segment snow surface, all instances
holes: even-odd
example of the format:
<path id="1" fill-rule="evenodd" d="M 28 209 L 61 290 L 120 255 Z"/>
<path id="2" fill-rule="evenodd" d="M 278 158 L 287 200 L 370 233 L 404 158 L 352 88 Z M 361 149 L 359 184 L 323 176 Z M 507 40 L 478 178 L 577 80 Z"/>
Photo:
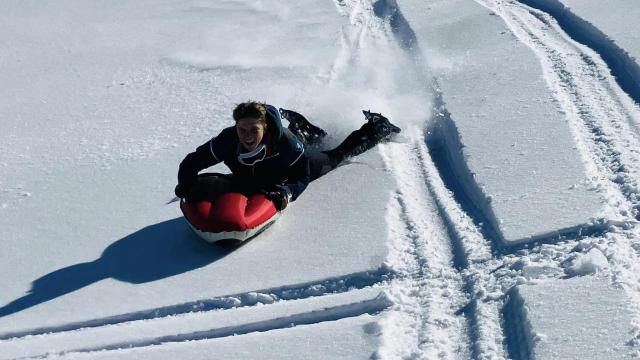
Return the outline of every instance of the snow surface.
<path id="1" fill-rule="evenodd" d="M 608 266 L 608 261 L 604 254 L 597 247 L 584 254 L 579 254 L 572 260 L 572 264 L 565 270 L 569 275 L 578 276 L 582 276 L 596 273 L 605 270 Z"/>
<path id="2" fill-rule="evenodd" d="M 330 228 L 322 228 L 291 217 L 292 221 L 278 223 L 261 236 L 255 245 L 231 251 L 223 248 L 212 248 L 200 243 L 183 219 L 173 219 L 143 228 L 112 243 L 99 256 L 52 270 L 36 279 L 30 293 L 26 295 L 17 294 L 10 304 L 3 308 L 3 315 L 9 315 L 0 327 L 2 333 L 29 329 L 54 327 L 70 323 L 82 323 L 97 318 L 106 318 L 123 314 L 136 318 L 135 312 L 151 312 L 155 309 L 227 296 L 233 297 L 253 291 L 268 293 L 281 288 L 307 288 L 329 278 L 336 283 L 369 272 L 383 276 L 388 271 L 381 268 L 385 255 L 385 222 L 379 221 L 363 228 L 362 219 L 384 219 L 387 194 L 363 191 L 371 202 L 345 202 L 351 206 L 326 213 L 317 220 L 338 225 Z M 341 168 L 318 183 L 329 183 L 334 175 L 366 189 L 365 184 L 378 185 L 373 189 L 380 189 L 384 176 L 371 174 L 370 181 L 343 173 L 359 168 L 355 166 Z M 334 190 L 329 198 L 336 202 L 348 197 L 350 190 L 343 188 Z M 305 198 L 319 203 L 328 199 L 311 189 Z M 299 202 L 289 210 L 300 208 L 304 212 L 318 207 L 311 202 Z M 300 245 L 305 236 L 316 238 L 327 236 L 325 241 Z M 377 170 L 367 167 L 358 173 L 371 171 L 375 174 Z M 332 267 L 323 266 L 327 259 L 332 259 Z M 148 296 L 154 293 L 167 293 L 162 297 Z M 349 211 L 358 211 L 358 216 L 349 216 Z M 358 260 L 351 257 L 352 253 L 359 253 Z M 283 277 L 282 269 L 288 269 L 287 276 Z M 4 296 L 11 295 L 8 286 Z M 22 279 L 26 284 L 35 279 Z M 115 301 L 126 297 L 126 302 Z M 90 298 L 91 307 L 85 305 Z"/>
<path id="3" fill-rule="evenodd" d="M 586 226 L 592 219 L 603 216 L 604 199 L 590 185 L 578 151 L 572 144 L 571 132 L 563 118 L 563 111 L 546 86 L 542 69 L 528 47 L 514 38 L 503 21 L 498 16 L 488 17 L 486 8 L 474 2 L 454 1 L 432 3 L 401 1 L 400 6 L 419 6 L 426 9 L 421 12 L 409 12 L 407 18 L 417 35 L 417 43 L 427 59 L 454 59 L 444 64 L 435 64 L 438 81 L 448 116 L 441 120 L 444 134 L 434 134 L 441 137 L 446 154 L 438 155 L 447 158 L 442 162 L 449 162 L 462 191 L 478 205 L 484 216 L 498 233 L 499 240 L 506 244 L 520 243 L 551 236 L 560 231 L 567 231 Z"/>
<path id="4" fill-rule="evenodd" d="M 0 0 L 0 274 L 0 358 L 99 358 L 290 358 L 469 359 L 568 358 L 576 354 L 575 344 L 589 344 L 591 358 L 640 356 L 640 102 L 628 84 L 639 83 L 635 69 L 637 6 L 629 2 L 562 1 L 572 9 L 568 27 L 556 0 L 478 0 L 474 1 L 354 0 L 280 2 L 275 0 L 101 1 L 56 0 L 48 2 Z M 178 165 L 183 156 L 230 124 L 233 105 L 250 98 L 297 110 L 328 131 L 330 147 L 362 124 L 361 109 L 379 110 L 404 130 L 399 136 L 315 181 L 266 233 L 234 250 L 205 244 L 192 233 L 172 200 Z"/>
<path id="5" fill-rule="evenodd" d="M 49 356 L 50 359 L 201 359 L 219 358 L 224 359 L 335 359 L 347 359 L 375 357 L 377 344 L 372 335 L 379 331 L 375 317 L 368 315 L 363 315 L 358 317 L 354 317 L 316 324 L 299 326 L 294 328 L 285 328 L 239 336 L 231 336 L 227 338 L 171 343 L 140 349 L 124 349 L 112 351 Z"/>
<path id="6" fill-rule="evenodd" d="M 633 358 L 628 345 L 624 340 L 633 329 L 629 319 L 631 315 L 627 305 L 628 301 L 622 290 L 613 287 L 597 277 L 584 277 L 567 280 L 552 280 L 533 285 L 516 286 L 510 293 L 509 303 L 505 309 L 505 318 L 514 325 L 508 335 L 511 346 L 510 355 L 516 359 L 550 359 L 554 358 L 573 359 L 628 359 Z"/>
<path id="7" fill-rule="evenodd" d="M 632 2 L 621 0 L 605 0 L 594 1 L 564 0 L 562 3 L 569 8 L 572 13 L 589 22 L 594 26 L 599 29 L 623 49 L 636 59 L 640 58 L 640 34 L 636 31 L 628 31 L 637 24 L 632 20 L 640 17 L 640 8 Z"/>
<path id="8" fill-rule="evenodd" d="M 640 14 L 640 10 L 632 2 L 622 1 L 566 1 L 562 3 L 556 0 L 521 0 L 523 2 L 548 13 L 554 17 L 565 31 L 577 41 L 590 47 L 598 52 L 609 67 L 612 74 L 621 86 L 636 102 L 640 102 L 640 66 L 636 60 L 640 54 L 640 38 L 637 32 L 627 30 L 635 26 L 635 20 Z"/>
<path id="9" fill-rule="evenodd" d="M 141 321 L 132 321 L 125 323 L 25 337 L 9 343 L 3 347 L 2 359 L 24 356 L 34 357 L 49 353 L 56 355 L 89 353 L 94 351 L 115 350 L 123 348 L 139 348 L 163 344 L 205 340 L 274 330 L 298 325 L 313 324 L 359 316 L 379 311 L 389 305 L 387 296 L 380 293 L 380 288 L 375 287 L 351 292 L 305 299 L 284 301 L 252 307 L 245 306 L 233 309 L 196 312 Z M 375 343 L 375 334 L 371 334 L 370 342 Z M 51 351 L 51 343 L 55 344 L 55 351 Z M 372 323 L 376 317 L 368 317 Z"/>

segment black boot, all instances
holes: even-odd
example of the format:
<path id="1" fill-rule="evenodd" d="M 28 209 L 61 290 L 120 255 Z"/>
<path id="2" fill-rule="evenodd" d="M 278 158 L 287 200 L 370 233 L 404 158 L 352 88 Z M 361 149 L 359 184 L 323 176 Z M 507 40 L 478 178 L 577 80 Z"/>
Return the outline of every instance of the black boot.
<path id="1" fill-rule="evenodd" d="M 305 144 L 315 144 L 320 142 L 327 134 L 324 130 L 310 123 L 303 115 L 291 110 L 279 109 L 281 116 L 285 119 L 289 121 L 288 129 Z"/>
<path id="2" fill-rule="evenodd" d="M 359 129 L 351 133 L 339 146 L 332 150 L 323 152 L 339 163 L 343 161 L 347 158 L 355 156 L 365 152 L 381 142 L 389 140 L 394 134 L 398 133 L 402 130 L 393 124 L 385 117 L 379 113 L 374 113 L 362 110 L 367 122 Z"/>
<path id="3" fill-rule="evenodd" d="M 367 120 L 367 124 L 363 125 L 362 129 L 366 128 L 368 133 L 375 138 L 379 142 L 389 140 L 394 133 L 398 133 L 402 130 L 393 124 L 385 117 L 381 114 L 363 110 L 363 114 Z"/>

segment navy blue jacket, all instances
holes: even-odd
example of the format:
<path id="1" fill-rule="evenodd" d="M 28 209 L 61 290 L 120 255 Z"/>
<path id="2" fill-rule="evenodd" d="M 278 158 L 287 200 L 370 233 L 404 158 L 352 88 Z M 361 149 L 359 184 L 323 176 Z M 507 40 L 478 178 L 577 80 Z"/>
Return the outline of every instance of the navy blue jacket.
<path id="1" fill-rule="evenodd" d="M 250 184 L 254 189 L 268 188 L 274 185 L 283 185 L 288 188 L 293 201 L 304 191 L 311 179 L 310 175 L 309 160 L 304 152 L 304 147 L 301 141 L 287 129 L 284 129 L 278 109 L 271 105 L 267 105 L 266 121 L 268 134 L 265 138 L 268 142 L 269 153 L 266 158 L 251 165 L 246 165 L 237 160 L 242 148 L 234 126 L 223 129 L 220 134 L 197 148 L 195 152 L 188 154 L 180 165 L 178 176 L 178 183 L 188 185 L 194 183 L 199 171 L 221 162 L 225 163 L 233 173 L 234 178 L 245 184 Z"/>

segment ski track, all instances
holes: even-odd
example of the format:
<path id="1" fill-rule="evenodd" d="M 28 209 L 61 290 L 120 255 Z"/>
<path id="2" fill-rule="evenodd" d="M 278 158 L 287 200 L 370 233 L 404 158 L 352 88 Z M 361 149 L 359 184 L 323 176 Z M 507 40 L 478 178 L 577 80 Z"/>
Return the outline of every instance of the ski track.
<path id="1" fill-rule="evenodd" d="M 94 329 L 106 328 L 116 325 L 120 326 L 131 325 L 146 321 L 161 321 L 182 315 L 240 308 L 293 300 L 301 300 L 313 297 L 320 297 L 331 294 L 338 294 L 386 283 L 396 275 L 387 267 L 383 266 L 376 271 L 357 273 L 310 283 L 287 286 L 201 300 L 110 317 L 10 333 L 0 334 L 0 346 L 14 342 L 32 339 L 42 339 L 53 335 L 75 337 Z M 307 314 L 299 314 L 286 317 L 288 326 L 281 326 L 281 319 L 275 319 L 221 329 L 213 329 L 196 333 L 180 334 L 154 339 L 148 339 L 126 343 L 119 343 L 103 347 L 79 350 L 85 352 L 100 350 L 113 350 L 118 348 L 147 346 L 165 342 L 188 341 L 220 337 L 279 328 L 333 320 L 381 311 L 389 305 L 387 301 L 378 299 L 367 302 L 340 307 L 326 312 L 317 311 Z"/>
<path id="2" fill-rule="evenodd" d="M 337 5 L 351 20 L 352 27 L 343 36 L 343 50 L 334 67 L 332 81 L 341 81 L 343 74 L 356 65 L 361 53 L 368 51 L 367 46 L 382 47 L 399 47 L 415 67 L 402 70 L 412 72 L 434 99 L 424 98 L 425 103 L 436 102 L 433 119 L 423 118 L 420 125 L 410 126 L 403 131 L 406 142 L 381 146 L 381 152 L 389 169 L 396 178 L 398 189 L 390 201 L 388 216 L 390 247 L 389 264 L 396 274 L 396 278 L 391 282 L 388 294 L 394 304 L 381 321 L 383 328 L 383 339 L 377 355 L 386 359 L 407 358 L 506 359 L 505 340 L 501 325 L 501 311 L 504 301 L 504 292 L 518 281 L 514 271 L 503 271 L 500 279 L 493 275 L 494 270 L 503 264 L 492 256 L 492 242 L 484 236 L 473 220 L 458 204 L 442 179 L 431 157 L 424 133 L 420 128 L 448 113 L 445 108 L 436 83 L 425 75 L 426 62 L 423 58 L 413 31 L 393 0 L 375 2 L 363 1 L 338 1 Z"/>
<path id="3" fill-rule="evenodd" d="M 335 321 L 351 317 L 355 317 L 366 314 L 376 314 L 390 306 L 389 299 L 385 296 L 379 296 L 374 299 L 315 310 L 264 320 L 229 326 L 185 333 L 117 342 L 104 345 L 89 347 L 83 347 L 33 356 L 23 357 L 14 359 L 31 359 L 48 358 L 52 356 L 62 356 L 83 353 L 90 353 L 146 347 L 171 343 L 196 341 L 241 335 L 256 332 L 263 332 L 305 325 L 316 324 L 328 321 Z M 73 332 L 64 335 L 79 337 L 85 336 L 81 328 L 80 331 Z M 79 338 L 78 344 L 82 343 Z"/>
<path id="4" fill-rule="evenodd" d="M 384 359 L 411 358 L 427 359 L 440 358 L 451 359 L 482 358 L 495 358 L 504 353 L 500 328 L 499 309 L 493 305 L 478 304 L 470 293 L 479 290 L 475 274 L 461 272 L 459 256 L 466 258 L 483 252 L 477 258 L 490 259 L 489 243 L 483 238 L 478 238 L 479 245 L 473 249 L 465 244 L 463 254 L 459 251 L 460 241 L 452 241 L 452 225 L 458 222 L 443 218 L 442 200 L 433 195 L 440 189 L 443 198 L 451 201 L 451 196 L 442 185 L 437 191 L 432 179 L 440 179 L 429 157 L 420 127 L 429 119 L 423 118 L 418 127 L 411 126 L 403 130 L 409 137 L 405 143 L 393 143 L 379 148 L 387 166 L 396 178 L 398 189 L 390 201 L 388 215 L 390 246 L 389 264 L 396 276 L 389 286 L 388 295 L 394 304 L 381 321 L 383 328 L 383 338 L 377 356 Z M 415 35 L 393 0 L 375 2 L 363 0 L 347 2 L 338 0 L 337 5 L 350 19 L 352 27 L 343 34 L 343 50 L 336 64 L 332 81 L 340 82 L 348 70 L 358 65 L 358 59 L 366 57 L 367 51 L 386 54 L 400 51 L 395 57 L 407 56 L 410 67 L 401 69 L 414 75 L 429 94 L 431 82 L 425 74 L 425 63 L 417 46 Z M 389 82 L 402 83 L 401 79 L 393 79 Z M 433 100 L 425 96 L 424 104 Z M 379 93 L 389 89 L 382 88 Z"/>
<path id="5" fill-rule="evenodd" d="M 637 128 L 633 125 L 640 116 L 640 110 L 619 87 L 610 74 L 607 66 L 598 54 L 589 48 L 574 41 L 563 32 L 555 20 L 547 14 L 514 3 L 510 8 L 509 26 L 518 29 L 516 35 L 536 53 L 542 63 L 547 83 L 561 105 L 571 126 L 588 169 L 592 174 L 602 178 L 597 185 L 601 187 L 610 187 L 613 182 L 630 204 L 632 213 L 622 213 L 640 219 L 640 189 L 638 182 L 640 171 L 640 150 L 637 145 L 640 138 Z M 623 203 L 616 191 L 607 191 L 617 204 L 624 211 L 629 211 L 629 205 Z"/>
<path id="6" fill-rule="evenodd" d="M 617 209 L 626 221 L 620 226 L 612 226 L 610 232 L 602 235 L 547 247 L 548 252 L 554 254 L 559 267 L 570 258 L 567 254 L 576 250 L 572 246 L 589 249 L 597 248 L 605 254 L 611 266 L 610 273 L 612 281 L 623 288 L 632 301 L 636 316 L 633 320 L 636 330 L 627 343 L 640 354 L 640 264 L 640 245 L 638 240 L 640 233 L 637 226 L 640 215 L 640 154 L 638 120 L 640 113 L 638 106 L 618 85 L 601 56 L 593 50 L 575 41 L 561 29 L 556 20 L 548 14 L 514 1 L 490 0 L 475 0 L 501 17 L 515 36 L 535 53 L 541 64 L 548 86 L 563 110 L 573 133 L 577 146 L 593 185 L 605 193 L 612 209 Z"/>
<path id="7" fill-rule="evenodd" d="M 404 130 L 405 143 L 394 143 L 381 147 L 381 152 L 390 170 L 396 178 L 398 189 L 390 201 L 388 219 L 391 247 L 389 262 L 397 275 L 390 285 L 389 296 L 395 304 L 383 320 L 383 334 L 392 333 L 383 339 L 378 355 L 382 358 L 454 358 L 495 359 L 506 358 L 500 315 L 503 298 L 503 289 L 516 282 L 511 275 L 497 281 L 488 275 L 500 262 L 492 257 L 490 240 L 486 239 L 470 217 L 461 208 L 441 178 L 433 162 L 421 127 L 425 127 L 429 119 L 424 117 L 418 126 L 410 126 Z M 342 39 L 357 39 L 345 42 L 342 60 L 336 68 L 346 71 L 355 64 L 361 52 L 366 51 L 368 35 L 376 47 L 399 47 L 413 66 L 402 70 L 412 72 L 429 94 L 437 99 L 425 98 L 424 103 L 435 102 L 437 108 L 443 103 L 437 90 L 438 86 L 425 75 L 426 62 L 423 58 L 413 31 L 394 0 L 373 2 L 363 1 L 347 3 L 339 0 L 338 6 L 350 17 L 354 29 Z M 403 335 L 399 342 L 398 328 Z M 400 342 L 404 347 L 391 344 Z M 340 75 L 332 79 L 339 82 Z M 438 109 L 435 118 L 443 109 Z M 398 82 L 402 79 L 391 79 Z"/>
<path id="8" fill-rule="evenodd" d="M 503 303 L 503 288 L 509 288 L 516 280 L 509 276 L 499 280 L 491 279 L 490 272 L 500 264 L 492 255 L 492 243 L 457 202 L 440 175 L 430 153 L 428 137 L 431 125 L 445 119 L 449 114 L 445 107 L 437 81 L 423 75 L 426 64 L 413 31 L 394 1 L 387 2 L 387 18 L 397 42 L 414 62 L 416 75 L 431 92 L 434 105 L 432 118 L 423 120 L 424 130 L 408 128 L 405 133 L 411 134 L 407 144 L 390 144 L 386 155 L 387 161 L 398 181 L 397 200 L 403 212 L 404 226 L 409 236 L 405 243 L 406 250 L 413 252 L 418 264 L 422 264 L 422 270 L 409 276 L 417 294 L 429 293 L 432 299 L 421 297 L 418 301 L 426 312 L 422 317 L 423 327 L 419 339 L 449 338 L 454 334 L 464 331 L 464 350 L 458 340 L 452 344 L 440 340 L 439 346 L 421 347 L 415 357 L 430 359 L 435 357 L 444 358 L 448 355 L 454 358 L 493 359 L 506 359 L 505 339 L 501 328 L 500 310 Z M 448 321 L 440 324 L 460 324 L 455 328 L 429 325 L 431 318 L 443 317 Z M 443 294 L 439 289 L 447 289 Z M 464 321 L 458 318 L 464 316 Z"/>
<path id="9" fill-rule="evenodd" d="M 608 65 L 611 74 L 617 81 L 621 89 L 625 91 L 637 104 L 640 104 L 640 64 L 626 51 L 622 48 L 612 39 L 589 21 L 580 17 L 562 2 L 558 0 L 517 0 L 520 2 L 531 7 L 547 13 L 555 18 L 557 23 L 563 30 L 567 34 L 576 41 L 589 47 L 599 54 L 603 61 Z M 538 12 L 531 12 L 535 16 Z M 546 20 L 541 17 L 541 22 Z"/>
<path id="10" fill-rule="evenodd" d="M 417 253 L 416 257 L 423 267 L 421 271 L 408 275 L 414 277 L 413 282 L 418 294 L 429 293 L 418 300 L 427 313 L 422 315 L 424 323 L 429 323 L 431 318 L 443 317 L 448 320 L 440 324 L 462 323 L 456 327 L 457 332 L 464 331 L 466 349 L 458 348 L 452 344 L 439 343 L 459 358 L 490 359 L 505 358 L 504 339 L 501 329 L 499 312 L 503 293 L 495 288 L 503 285 L 494 283 L 488 275 L 491 268 L 498 266 L 491 253 L 491 244 L 481 233 L 472 220 L 455 201 L 451 192 L 447 189 L 430 157 L 425 140 L 421 135 L 406 144 L 390 144 L 385 152 L 391 164 L 395 164 L 399 188 L 404 189 L 398 193 L 398 201 L 405 213 L 404 220 L 410 235 L 408 250 Z M 424 326 L 420 338 L 450 337 L 454 330 L 447 327 Z M 421 349 L 420 357 L 429 359 L 446 352 L 436 347 Z"/>
<path id="11" fill-rule="evenodd" d="M 428 359 L 455 356 L 459 358 L 468 357 L 469 344 L 466 318 L 458 312 L 467 299 L 463 291 L 463 279 L 454 266 L 454 253 L 445 226 L 440 219 L 438 210 L 426 186 L 415 146 L 409 144 L 390 144 L 384 151 L 387 162 L 391 166 L 398 180 L 398 192 L 392 201 L 391 209 L 397 228 L 391 235 L 398 252 L 411 254 L 410 260 L 400 265 L 398 271 L 403 278 L 391 283 L 390 295 L 398 300 L 400 294 L 409 293 L 417 299 L 413 306 L 399 309 L 413 314 L 419 318 L 416 346 L 410 357 Z M 400 165 L 399 159 L 408 160 L 405 165 Z"/>
<path id="12" fill-rule="evenodd" d="M 405 242 L 405 250 L 413 254 L 409 268 L 399 272 L 412 280 L 402 283 L 396 281 L 395 286 L 409 286 L 418 296 L 415 306 L 425 312 L 420 316 L 422 325 L 418 338 L 423 341 L 440 336 L 450 336 L 451 329 L 429 326 L 430 317 L 447 315 L 450 324 L 461 313 L 465 315 L 471 355 L 474 359 L 507 358 L 503 311 L 506 295 L 513 286 L 540 278 L 566 278 L 566 265 L 579 253 L 596 248 L 604 253 L 610 264 L 608 272 L 612 282 L 624 288 L 635 309 L 635 334 L 630 334 L 627 343 L 638 351 L 640 347 L 640 260 L 639 232 L 637 225 L 640 214 L 640 156 L 638 120 L 640 116 L 638 107 L 619 86 L 598 53 L 570 38 L 550 15 L 513 1 L 476 0 L 481 4 L 500 16 L 519 41 L 527 45 L 539 59 L 547 83 L 565 114 L 593 186 L 604 193 L 616 218 L 622 218 L 623 222 L 612 222 L 606 232 L 560 236 L 551 244 L 534 243 L 531 247 L 503 249 L 492 253 L 492 243 L 456 200 L 441 177 L 430 155 L 434 142 L 424 138 L 410 139 L 408 144 L 391 144 L 383 152 L 398 181 L 397 206 L 393 217 L 408 230 L 392 232 L 392 241 Z M 466 299 L 468 304 L 454 313 L 439 304 L 443 299 L 432 294 L 444 285 L 453 288 L 456 300 Z M 439 347 L 422 346 L 414 356 L 428 358 L 448 352 L 464 359 L 464 351 L 441 342 Z M 431 125 L 450 116 L 434 82 L 436 105 Z M 396 39 L 419 64 L 425 64 L 413 40 L 405 38 Z M 546 274 L 522 276 L 522 269 L 531 263 L 545 264 L 550 270 Z M 396 29 L 394 34 L 414 34 L 410 29 Z M 409 26 L 404 21 L 395 21 L 396 26 Z M 436 250 L 438 255 L 428 253 L 423 249 Z M 388 12 L 401 15 L 396 7 Z M 440 216 L 433 216 L 434 205 Z M 442 260 L 443 253 L 450 256 Z M 422 189 L 417 182 L 424 182 Z"/>

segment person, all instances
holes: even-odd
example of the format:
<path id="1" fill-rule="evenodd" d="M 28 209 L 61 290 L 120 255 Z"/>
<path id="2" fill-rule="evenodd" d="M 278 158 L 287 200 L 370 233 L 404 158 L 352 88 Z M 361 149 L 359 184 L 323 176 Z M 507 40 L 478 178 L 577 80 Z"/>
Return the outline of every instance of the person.
<path id="1" fill-rule="evenodd" d="M 188 154 L 180 164 L 178 174 L 178 184 L 175 189 L 176 196 L 191 201 L 212 200 L 221 194 L 233 191 L 249 195 L 259 193 L 263 194 L 272 201 L 278 210 L 284 210 L 290 201 L 295 201 L 306 188 L 309 183 L 340 165 L 345 159 L 362 153 L 382 141 L 388 140 L 394 133 L 399 133 L 400 129 L 379 113 L 363 111 L 367 121 L 360 129 L 354 131 L 336 148 L 329 150 L 320 150 L 322 139 L 326 136 L 326 132 L 308 121 L 303 115 L 291 110 L 279 109 L 274 106 L 254 101 L 249 101 L 237 105 L 233 112 L 234 125 L 223 129 L 220 134 L 196 148 L 194 152 Z M 231 170 L 231 174 L 198 173 L 202 170 L 222 161 Z M 283 127 L 282 117 L 289 122 L 288 128 Z"/>

